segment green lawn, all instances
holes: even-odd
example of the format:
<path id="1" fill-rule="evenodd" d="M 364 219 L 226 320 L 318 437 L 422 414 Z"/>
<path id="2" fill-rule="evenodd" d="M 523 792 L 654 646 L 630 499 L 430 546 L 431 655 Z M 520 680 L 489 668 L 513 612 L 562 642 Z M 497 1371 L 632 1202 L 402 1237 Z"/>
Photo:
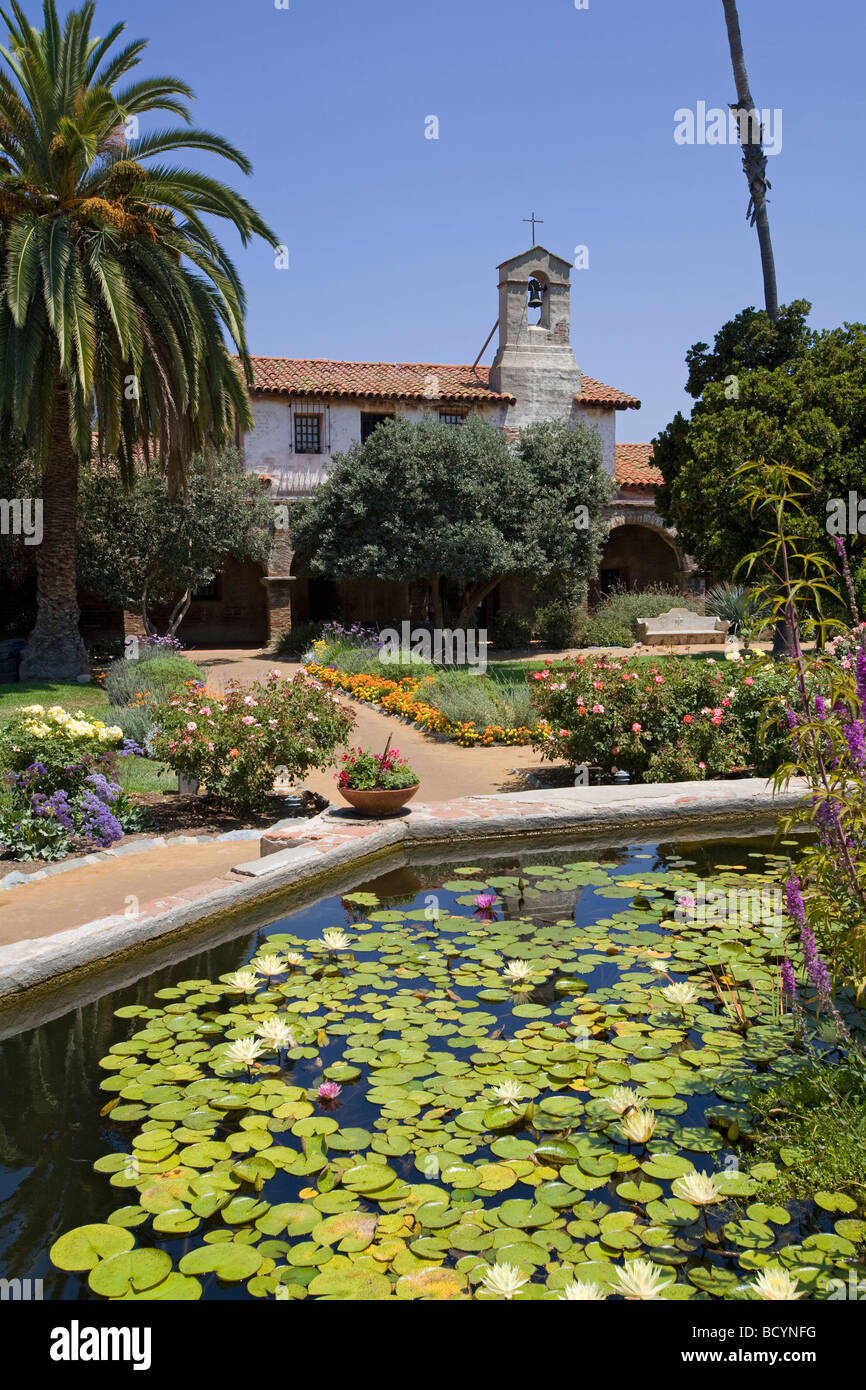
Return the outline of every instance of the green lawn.
<path id="1" fill-rule="evenodd" d="M 107 708 L 108 700 L 104 691 L 95 685 L 79 685 L 75 683 L 61 683 L 20 682 L 0 685 L 0 720 L 9 719 L 19 707 L 39 703 L 47 708 L 58 704 L 73 713 L 80 709 L 86 713 L 92 713 Z"/>

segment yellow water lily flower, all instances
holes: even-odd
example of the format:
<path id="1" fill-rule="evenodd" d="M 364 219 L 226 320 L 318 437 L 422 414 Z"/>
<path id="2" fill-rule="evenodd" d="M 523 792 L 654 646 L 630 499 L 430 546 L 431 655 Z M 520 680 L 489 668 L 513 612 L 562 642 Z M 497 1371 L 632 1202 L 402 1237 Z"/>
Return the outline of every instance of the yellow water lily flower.
<path id="1" fill-rule="evenodd" d="M 623 1131 L 630 1141 L 642 1144 L 646 1143 L 652 1138 L 656 1124 L 656 1116 L 652 1110 L 639 1109 L 630 1111 L 623 1117 L 621 1124 Z"/>
<path id="2" fill-rule="evenodd" d="M 486 1267 L 486 1272 L 482 1280 L 482 1286 L 489 1292 L 499 1297 L 510 1301 L 520 1289 L 529 1283 L 529 1277 L 521 1274 L 518 1266 L 506 1263 Z"/>
<path id="3" fill-rule="evenodd" d="M 665 1280 L 661 1270 L 651 1262 L 643 1259 L 634 1259 L 621 1269 L 617 1269 L 616 1274 L 621 1291 L 627 1300 L 656 1300 L 660 1298 L 663 1290 L 671 1285 L 675 1280 Z"/>
<path id="4" fill-rule="evenodd" d="M 772 1266 L 762 1271 L 751 1286 L 760 1299 L 767 1301 L 796 1301 L 804 1296 L 805 1290 L 800 1290 L 798 1280 L 785 1270 L 777 1266 Z"/>
<path id="5" fill-rule="evenodd" d="M 715 1177 L 694 1171 L 679 1178 L 673 1184 L 672 1188 L 674 1195 L 700 1207 L 713 1205 L 723 1200 L 723 1194 Z"/>

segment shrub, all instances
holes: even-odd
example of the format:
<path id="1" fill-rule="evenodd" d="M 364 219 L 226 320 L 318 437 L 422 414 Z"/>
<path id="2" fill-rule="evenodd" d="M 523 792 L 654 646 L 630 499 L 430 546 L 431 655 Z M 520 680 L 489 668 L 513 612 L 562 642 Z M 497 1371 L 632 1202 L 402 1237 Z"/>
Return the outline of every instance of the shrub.
<path id="1" fill-rule="evenodd" d="M 323 622 L 305 622 L 293 626 L 290 631 L 282 634 L 277 645 L 276 651 L 281 656 L 294 657 L 300 659 L 312 648 L 314 642 L 321 638 L 323 627 Z"/>
<path id="2" fill-rule="evenodd" d="M 560 599 L 551 602 L 537 611 L 536 618 L 536 632 L 543 646 L 555 649 L 561 649 L 574 646 L 577 640 L 580 612 L 572 605 Z"/>
<path id="3" fill-rule="evenodd" d="M 176 772 L 204 784 L 206 792 L 231 811 L 240 812 L 266 807 L 279 770 L 290 780 L 299 780 L 311 769 L 334 765 L 336 750 L 352 729 L 355 718 L 338 704 L 336 698 L 300 673 L 290 682 L 275 671 L 247 688 L 232 683 L 223 697 L 199 689 L 171 699 L 159 713 L 162 729 L 153 742 L 156 755 Z"/>
<path id="4" fill-rule="evenodd" d="M 676 745 L 668 746 L 650 757 L 643 781 L 650 783 L 661 783 L 702 780 L 706 775 L 706 768 L 701 766 L 690 749 L 682 742 Z"/>
<path id="5" fill-rule="evenodd" d="M 705 612 L 703 595 L 684 595 L 680 590 L 657 584 L 642 590 L 615 589 L 601 600 L 589 621 L 606 620 L 613 622 L 629 632 L 629 641 L 617 645 L 631 645 L 636 637 L 636 623 L 639 618 L 656 617 L 674 607 L 687 607 L 699 613 Z M 581 638 L 588 645 L 585 635 Z"/>
<path id="6" fill-rule="evenodd" d="M 748 587 L 727 583 L 717 585 L 706 593 L 705 600 L 706 613 L 730 622 L 730 631 L 750 637 L 762 626 L 759 616 L 761 601 L 756 592 Z"/>
<path id="7" fill-rule="evenodd" d="M 115 722 L 122 730 L 126 738 L 137 745 L 147 754 L 151 751 L 153 740 L 160 727 L 158 715 L 158 706 L 141 703 L 136 705 L 118 708 L 111 714 Z"/>
<path id="8" fill-rule="evenodd" d="M 602 616 L 598 616 L 590 621 L 582 632 L 581 645 L 588 647 L 630 647 L 634 645 L 634 639 L 631 629 L 615 619 Z"/>
<path id="9" fill-rule="evenodd" d="M 516 650 L 529 647 L 532 636 L 532 625 L 529 620 L 511 612 L 501 612 L 494 617 L 490 630 L 490 642 L 493 648 L 504 650 Z"/>
<path id="10" fill-rule="evenodd" d="M 736 662 L 674 658 L 654 663 L 651 658 L 580 657 L 533 674 L 530 683 L 534 690 L 533 703 L 544 723 L 536 745 L 547 758 L 563 758 L 575 765 L 599 766 L 605 774 L 619 768 L 639 777 L 647 772 L 655 755 L 683 748 L 696 763 L 705 763 L 707 776 L 720 776 L 780 754 L 776 744 L 762 748 L 761 725 L 765 700 L 782 705 L 782 691 L 791 683 L 791 672 L 766 661 Z"/>
<path id="11" fill-rule="evenodd" d="M 532 693 L 525 680 L 512 680 L 494 681 L 485 676 L 462 670 L 438 668 L 432 680 L 426 686 L 423 697 L 437 708 L 452 725 L 473 723 L 479 728 L 494 725 L 511 728 L 525 727 L 532 714 Z"/>
<path id="12" fill-rule="evenodd" d="M 162 704 L 168 696 L 183 688 L 189 682 L 204 682 L 204 673 L 186 658 L 176 655 L 164 655 L 157 649 L 150 651 L 143 648 L 141 658 L 135 661 L 124 659 L 113 663 L 106 674 L 104 688 L 112 705 L 117 706 L 134 705 L 137 699 L 148 699 L 155 704 Z"/>

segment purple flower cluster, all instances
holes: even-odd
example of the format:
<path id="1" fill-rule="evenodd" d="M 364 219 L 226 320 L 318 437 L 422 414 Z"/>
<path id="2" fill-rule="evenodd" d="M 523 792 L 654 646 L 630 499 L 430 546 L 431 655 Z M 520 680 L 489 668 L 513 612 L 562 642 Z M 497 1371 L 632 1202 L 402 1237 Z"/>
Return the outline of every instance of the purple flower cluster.
<path id="1" fill-rule="evenodd" d="M 807 976 L 823 1002 L 830 999 L 830 981 L 828 969 L 819 953 L 814 934 L 807 922 L 799 878 L 788 878 L 786 885 L 786 902 L 788 913 L 799 930 Z"/>
<path id="2" fill-rule="evenodd" d="M 87 790 L 81 798 L 80 809 L 82 818 L 81 833 L 94 840 L 103 848 L 108 848 L 114 843 L 123 838 L 123 831 L 121 825 L 112 813 L 108 804 L 100 798 L 97 792 Z"/>
<path id="3" fill-rule="evenodd" d="M 793 1002 L 797 997 L 797 992 L 796 983 L 793 965 L 790 960 L 786 957 L 781 966 L 781 983 L 783 999 L 787 999 Z"/>
<path id="4" fill-rule="evenodd" d="M 86 778 L 88 785 L 93 787 L 98 797 L 107 805 L 114 805 L 121 793 L 121 785 L 110 783 L 103 774 L 97 773 Z"/>
<path id="5" fill-rule="evenodd" d="M 31 810 L 34 815 L 43 818 L 54 818 L 63 828 L 71 833 L 74 829 L 73 812 L 68 800 L 67 793 L 62 790 L 57 790 L 49 797 L 39 793 L 33 794 L 30 799 Z"/>
<path id="6" fill-rule="evenodd" d="M 166 636 L 150 635 L 140 639 L 140 647 L 145 650 L 160 652 L 171 652 L 178 653 L 184 651 L 184 646 L 176 636 Z"/>

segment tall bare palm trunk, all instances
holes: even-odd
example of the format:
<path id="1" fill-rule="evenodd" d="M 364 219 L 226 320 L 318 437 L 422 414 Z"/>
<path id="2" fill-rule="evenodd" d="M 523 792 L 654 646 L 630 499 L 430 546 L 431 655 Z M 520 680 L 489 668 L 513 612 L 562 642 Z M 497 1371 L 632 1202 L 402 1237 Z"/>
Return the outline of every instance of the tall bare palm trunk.
<path id="1" fill-rule="evenodd" d="M 766 312 L 775 323 L 779 310 L 774 257 L 770 232 L 766 195 L 770 185 L 767 178 L 767 160 L 761 138 L 752 139 L 756 134 L 749 114 L 755 111 L 745 60 L 738 13 L 737 0 L 723 0 L 737 95 L 740 137 L 743 149 L 743 165 L 751 195 L 749 214 L 750 221 L 757 229 L 762 263 Z"/>
<path id="2" fill-rule="evenodd" d="M 49 458 L 43 473 L 43 538 L 37 554 L 37 619 L 23 654 L 19 675 L 22 680 L 70 681 L 88 673 L 89 665 L 86 649 L 79 633 L 79 611 L 77 595 L 77 514 L 79 476 L 79 461 L 70 439 L 70 414 L 68 393 L 62 388 L 56 398 Z"/>

